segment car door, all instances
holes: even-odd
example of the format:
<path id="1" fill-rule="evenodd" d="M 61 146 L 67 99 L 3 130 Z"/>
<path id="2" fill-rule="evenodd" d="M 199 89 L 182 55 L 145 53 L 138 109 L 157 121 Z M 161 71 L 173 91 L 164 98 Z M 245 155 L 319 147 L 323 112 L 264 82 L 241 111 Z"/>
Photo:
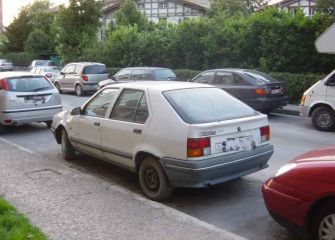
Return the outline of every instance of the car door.
<path id="1" fill-rule="evenodd" d="M 142 90 L 130 89 L 124 89 L 119 96 L 111 112 L 109 119 L 105 119 L 102 123 L 102 144 L 106 158 L 110 161 L 133 170 L 135 169 L 135 163 L 133 159 L 134 154 L 139 150 L 139 147 L 144 138 L 147 128 L 149 120 L 149 110 L 146 93 Z"/>
<path id="2" fill-rule="evenodd" d="M 67 66 L 64 73 L 62 81 L 62 89 L 64 89 L 73 90 L 74 88 L 75 74 L 75 65 L 73 64 L 71 64 Z"/>
<path id="3" fill-rule="evenodd" d="M 74 146 L 81 151 L 100 158 L 104 158 L 101 141 L 101 123 L 104 118 L 106 118 L 106 114 L 113 101 L 114 98 L 118 91 L 118 89 L 105 89 L 93 97 L 82 109 L 82 114 L 80 115 L 73 116 L 69 124 L 70 139 Z"/>
<path id="4" fill-rule="evenodd" d="M 328 78 L 326 84 L 327 85 L 326 96 L 327 102 L 331 103 L 335 108 L 335 70 Z"/>

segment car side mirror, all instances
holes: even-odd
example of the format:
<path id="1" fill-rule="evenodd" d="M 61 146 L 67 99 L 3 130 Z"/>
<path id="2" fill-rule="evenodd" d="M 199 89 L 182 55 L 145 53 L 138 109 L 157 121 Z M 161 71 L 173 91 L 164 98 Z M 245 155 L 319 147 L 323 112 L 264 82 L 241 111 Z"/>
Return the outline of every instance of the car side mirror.
<path id="1" fill-rule="evenodd" d="M 113 76 L 111 76 L 110 79 L 114 81 L 116 81 L 116 78 Z"/>
<path id="2" fill-rule="evenodd" d="M 77 115 L 81 115 L 82 113 L 82 111 L 80 107 L 75 107 L 77 108 L 73 108 L 71 111 L 71 115 L 76 116 Z"/>

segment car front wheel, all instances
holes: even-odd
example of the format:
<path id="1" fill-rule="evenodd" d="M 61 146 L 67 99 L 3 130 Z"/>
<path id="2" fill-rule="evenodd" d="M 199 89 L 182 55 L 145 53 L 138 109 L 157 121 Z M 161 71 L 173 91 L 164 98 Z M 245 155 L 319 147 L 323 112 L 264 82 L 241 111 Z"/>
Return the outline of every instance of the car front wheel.
<path id="1" fill-rule="evenodd" d="M 75 151 L 68 137 L 68 135 L 65 129 L 62 129 L 61 137 L 62 155 L 65 160 L 69 161 L 74 160 L 75 156 Z"/>
<path id="2" fill-rule="evenodd" d="M 334 129 L 335 123 L 335 116 L 334 112 L 331 108 L 323 106 L 322 106 L 315 109 L 312 114 L 312 121 L 315 128 L 321 131 L 330 131 Z"/>
<path id="3" fill-rule="evenodd" d="M 160 201 L 166 199 L 172 195 L 173 189 L 163 169 L 159 163 L 156 158 L 151 157 L 147 157 L 149 158 L 144 159 L 140 166 L 139 171 L 139 180 L 141 188 L 145 195 L 149 198 L 153 200 Z"/>
<path id="4" fill-rule="evenodd" d="M 331 240 L 335 239 L 335 202 L 330 202 L 326 204 L 320 209 L 318 209 L 318 213 L 317 213 L 312 226 L 311 230 L 311 240 L 326 240 L 330 239 Z"/>

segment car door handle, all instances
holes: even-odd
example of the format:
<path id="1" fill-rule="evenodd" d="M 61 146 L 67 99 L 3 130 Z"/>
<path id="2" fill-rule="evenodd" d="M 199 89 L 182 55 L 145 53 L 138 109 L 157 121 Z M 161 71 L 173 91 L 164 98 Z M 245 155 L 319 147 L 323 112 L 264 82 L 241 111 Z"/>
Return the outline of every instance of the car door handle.
<path id="1" fill-rule="evenodd" d="M 141 134 L 142 132 L 142 130 L 140 129 L 133 129 L 133 133 L 137 134 Z"/>
<path id="2" fill-rule="evenodd" d="M 95 122 L 92 124 L 96 127 L 100 127 L 100 122 Z"/>

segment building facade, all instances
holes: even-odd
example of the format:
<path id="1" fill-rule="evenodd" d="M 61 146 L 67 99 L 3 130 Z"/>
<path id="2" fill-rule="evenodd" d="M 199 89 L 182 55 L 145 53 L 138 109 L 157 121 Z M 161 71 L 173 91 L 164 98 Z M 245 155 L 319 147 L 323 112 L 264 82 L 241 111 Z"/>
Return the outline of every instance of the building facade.
<path id="1" fill-rule="evenodd" d="M 135 0 L 137 5 L 138 10 L 146 15 L 149 20 L 157 23 L 164 20 L 168 23 L 177 24 L 183 20 L 194 18 L 201 16 L 205 16 L 207 11 L 209 7 L 209 0 Z M 120 5 L 122 0 L 106 0 L 105 5 L 103 9 L 103 26 L 101 30 L 101 37 L 104 37 L 104 32 L 107 27 L 111 21 L 114 21 L 115 17 L 115 13 L 118 9 Z"/>
<path id="2" fill-rule="evenodd" d="M 294 13 L 299 9 L 301 9 L 307 17 L 308 16 L 313 16 L 315 13 L 315 0 L 283 0 L 275 4 L 277 7 L 281 9 L 289 12 Z"/>

